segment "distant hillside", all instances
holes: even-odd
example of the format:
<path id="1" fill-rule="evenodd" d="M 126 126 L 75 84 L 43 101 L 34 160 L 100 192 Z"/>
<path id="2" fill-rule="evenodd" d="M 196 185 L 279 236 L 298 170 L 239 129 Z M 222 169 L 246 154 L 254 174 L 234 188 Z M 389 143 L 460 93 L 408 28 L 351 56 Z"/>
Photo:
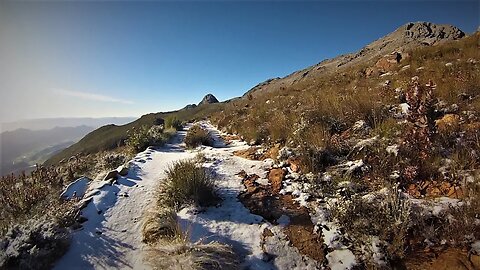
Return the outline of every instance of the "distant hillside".
<path id="1" fill-rule="evenodd" d="M 155 124 L 163 123 L 167 117 L 175 117 L 182 121 L 189 121 L 204 118 L 213 112 L 221 110 L 223 103 L 212 103 L 193 107 L 185 108 L 177 111 L 156 113 L 147 114 L 136 120 L 128 124 L 119 126 L 115 125 L 109 125 L 98 128 L 86 136 L 77 143 L 55 155 L 45 162 L 45 164 L 49 165 L 57 163 L 63 159 L 79 154 L 84 154 L 84 155 L 106 150 L 111 150 L 124 144 L 124 141 L 127 137 L 127 131 L 144 126 L 151 126 Z"/>
<path id="2" fill-rule="evenodd" d="M 56 127 L 52 129 L 44 130 L 40 130 L 18 129 L 14 131 L 8 131 L 0 134 L 1 169 L 0 171 L 2 175 L 12 172 L 25 169 L 30 166 L 36 163 L 41 163 L 54 154 L 76 142 L 85 135 L 94 129 L 94 127 L 84 126 L 76 127 Z"/>
<path id="3" fill-rule="evenodd" d="M 75 127 L 84 125 L 85 126 L 90 126 L 96 128 L 109 124 L 122 125 L 130 122 L 135 120 L 137 118 L 131 117 L 107 117 L 105 118 L 52 118 L 36 119 L 24 120 L 6 123 L 1 123 L 0 128 L 0 132 L 11 131 L 22 128 L 32 130 L 44 130 L 51 129 L 57 127 Z"/>

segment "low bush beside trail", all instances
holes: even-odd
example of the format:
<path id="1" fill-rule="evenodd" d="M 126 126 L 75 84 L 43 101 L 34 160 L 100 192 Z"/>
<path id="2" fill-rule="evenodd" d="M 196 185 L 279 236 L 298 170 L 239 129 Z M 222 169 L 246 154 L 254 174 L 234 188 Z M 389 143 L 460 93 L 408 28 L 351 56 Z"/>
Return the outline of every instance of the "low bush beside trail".
<path id="1" fill-rule="evenodd" d="M 213 141 L 208 131 L 200 126 L 198 125 L 194 125 L 189 129 L 185 138 L 185 142 L 186 146 L 190 148 L 194 148 L 199 146 L 202 145 L 211 146 L 213 145 Z"/>

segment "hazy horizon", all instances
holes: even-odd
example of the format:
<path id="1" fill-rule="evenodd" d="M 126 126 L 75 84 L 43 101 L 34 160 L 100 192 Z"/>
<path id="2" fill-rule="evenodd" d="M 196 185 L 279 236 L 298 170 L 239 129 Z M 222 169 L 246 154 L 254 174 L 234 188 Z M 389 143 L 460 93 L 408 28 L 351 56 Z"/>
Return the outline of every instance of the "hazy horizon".
<path id="1" fill-rule="evenodd" d="M 1 1 L 0 7 L 0 88 L 2 93 L 0 123 L 11 122 L 27 119 L 70 117 L 137 117 L 147 113 L 180 109 L 189 103 L 198 103 L 205 94 L 212 93 L 221 101 L 241 95 L 255 85 L 270 78 L 285 76 L 295 71 L 341 54 L 354 52 L 410 21 L 430 21 L 434 23 L 455 25 L 467 33 L 474 32 L 479 25 L 478 17 L 479 1 L 446 1 L 326 2 L 251 2 L 25 2 Z"/>

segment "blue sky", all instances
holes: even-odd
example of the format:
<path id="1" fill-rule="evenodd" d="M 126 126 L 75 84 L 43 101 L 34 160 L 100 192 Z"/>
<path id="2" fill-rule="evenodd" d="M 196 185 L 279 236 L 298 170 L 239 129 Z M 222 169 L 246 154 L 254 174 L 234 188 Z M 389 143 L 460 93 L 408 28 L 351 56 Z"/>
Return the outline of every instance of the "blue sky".
<path id="1" fill-rule="evenodd" d="M 139 116 L 146 113 L 178 109 L 189 103 L 196 103 L 207 93 L 212 93 L 221 100 L 239 96 L 258 83 L 273 77 L 282 76 L 340 54 L 353 52 L 410 21 L 426 21 L 456 25 L 466 32 L 474 32 L 479 25 L 480 12 L 479 1 L 358 1 L 260 2 L 246 1 L 184 2 L 0 2 L 0 60 L 1 122 L 29 118 L 87 116 L 97 117 L 110 116 Z"/>

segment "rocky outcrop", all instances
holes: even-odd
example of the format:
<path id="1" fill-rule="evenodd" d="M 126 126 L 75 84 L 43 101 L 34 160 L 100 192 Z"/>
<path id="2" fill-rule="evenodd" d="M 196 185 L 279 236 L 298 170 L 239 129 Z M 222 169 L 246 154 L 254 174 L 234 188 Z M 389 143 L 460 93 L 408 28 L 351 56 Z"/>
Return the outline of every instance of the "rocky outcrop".
<path id="1" fill-rule="evenodd" d="M 217 103 L 219 102 L 215 96 L 211 94 L 207 94 L 198 105 L 200 106 L 201 105 L 208 104 Z"/>
<path id="2" fill-rule="evenodd" d="M 416 22 L 414 23 L 408 23 L 400 27 L 393 32 L 371 43 L 356 53 L 342 55 L 332 59 L 327 59 L 313 66 L 295 72 L 283 78 L 270 79 L 257 85 L 244 94 L 243 98 L 250 99 L 261 93 L 269 93 L 283 90 L 290 86 L 302 81 L 310 79 L 314 80 L 332 72 L 340 72 L 349 67 L 360 64 L 369 64 L 371 61 L 373 66 L 364 71 L 367 76 L 371 76 L 386 72 L 392 67 L 409 55 L 405 54 L 407 50 L 418 47 L 435 45 L 442 42 L 452 40 L 456 40 L 464 37 L 465 33 L 455 26 L 439 24 L 435 24 L 428 22 Z"/>
<path id="3" fill-rule="evenodd" d="M 195 104 L 190 104 L 186 105 L 183 109 L 184 110 L 196 108 L 198 106 Z"/>

